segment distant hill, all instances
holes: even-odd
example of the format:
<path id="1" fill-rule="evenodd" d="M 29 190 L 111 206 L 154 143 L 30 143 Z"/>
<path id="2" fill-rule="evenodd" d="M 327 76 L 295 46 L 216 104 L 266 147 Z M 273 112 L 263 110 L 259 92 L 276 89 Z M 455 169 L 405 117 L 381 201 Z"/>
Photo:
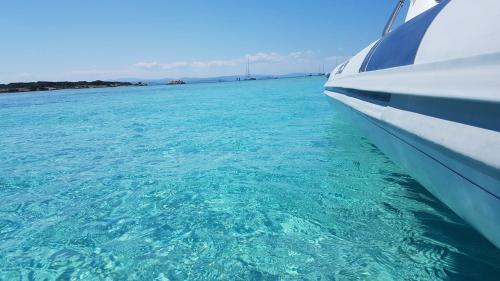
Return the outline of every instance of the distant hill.
<path id="1" fill-rule="evenodd" d="M 4 84 L 0 84 L 0 93 L 24 92 L 41 91 L 45 91 L 65 89 L 73 89 L 96 88 L 114 87 L 127 86 L 144 86 L 144 83 L 136 83 L 116 81 L 105 81 L 97 80 L 92 82 L 85 81 L 71 82 L 67 81 L 61 82 L 51 82 L 47 81 L 29 82 L 24 82 Z"/>

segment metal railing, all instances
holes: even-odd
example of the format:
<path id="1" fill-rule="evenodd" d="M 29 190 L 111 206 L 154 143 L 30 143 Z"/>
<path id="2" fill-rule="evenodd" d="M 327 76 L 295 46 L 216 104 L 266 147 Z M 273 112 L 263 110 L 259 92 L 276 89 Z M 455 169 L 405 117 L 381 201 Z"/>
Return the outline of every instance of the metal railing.
<path id="1" fill-rule="evenodd" d="M 396 6 L 384 29 L 382 36 L 384 36 L 391 32 L 393 26 L 395 21 L 401 10 L 405 2 L 405 0 L 399 0 L 399 1 Z"/>

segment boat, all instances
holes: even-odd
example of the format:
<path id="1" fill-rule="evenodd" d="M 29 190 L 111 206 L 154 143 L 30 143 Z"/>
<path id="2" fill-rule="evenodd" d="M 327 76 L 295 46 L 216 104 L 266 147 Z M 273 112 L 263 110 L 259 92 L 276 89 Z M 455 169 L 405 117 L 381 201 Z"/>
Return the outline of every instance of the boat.
<path id="1" fill-rule="evenodd" d="M 249 56 L 247 56 L 246 73 L 244 80 L 245 81 L 252 81 L 256 80 L 256 78 L 251 76 L 250 71 L 250 60 Z"/>
<path id="2" fill-rule="evenodd" d="M 325 85 L 325 95 L 341 116 L 345 116 L 365 134 L 369 140 L 398 165 L 404 169 L 431 193 L 476 229 L 498 248 L 500 247 L 500 1 L 494 0 L 471 1 L 467 0 L 411 0 L 404 23 L 393 29 L 405 1 L 399 0 L 379 39 L 333 70 Z"/>
<path id="3" fill-rule="evenodd" d="M 186 82 L 182 80 L 171 80 L 167 82 L 167 85 L 179 85 L 186 84 Z"/>

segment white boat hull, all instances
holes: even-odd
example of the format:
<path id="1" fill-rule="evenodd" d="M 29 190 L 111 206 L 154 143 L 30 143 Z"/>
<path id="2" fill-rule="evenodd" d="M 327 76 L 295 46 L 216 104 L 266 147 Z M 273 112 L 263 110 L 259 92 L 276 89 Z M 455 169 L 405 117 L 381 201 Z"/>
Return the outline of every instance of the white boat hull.
<path id="1" fill-rule="evenodd" d="M 340 111 L 365 133 L 369 140 L 398 165 L 404 169 L 418 181 L 430 192 L 473 226 L 500 249 L 500 209 L 499 198 L 485 190 L 451 167 L 457 166 L 447 157 L 448 151 L 414 135 L 397 128 L 375 118 L 369 116 L 351 107 L 339 99 L 336 93 L 325 91 L 335 109 Z"/>
<path id="2" fill-rule="evenodd" d="M 325 93 L 338 109 L 355 118 L 353 124 L 360 126 L 374 144 L 416 179 L 434 195 L 473 226 L 500 249 L 500 30 L 500 1 L 484 0 L 476 2 L 465 0 L 442 0 L 426 11 L 414 16 L 399 28 L 387 34 L 334 70 L 325 86 Z"/>

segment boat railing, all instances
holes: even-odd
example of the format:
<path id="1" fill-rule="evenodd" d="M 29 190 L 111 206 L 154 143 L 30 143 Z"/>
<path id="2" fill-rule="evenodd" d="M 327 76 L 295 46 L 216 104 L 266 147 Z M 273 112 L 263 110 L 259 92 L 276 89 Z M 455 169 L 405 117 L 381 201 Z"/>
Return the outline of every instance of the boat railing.
<path id="1" fill-rule="evenodd" d="M 393 26 L 403 6 L 404 6 L 405 0 L 399 0 L 386 25 L 383 32 L 382 36 L 384 36 L 391 32 Z"/>

